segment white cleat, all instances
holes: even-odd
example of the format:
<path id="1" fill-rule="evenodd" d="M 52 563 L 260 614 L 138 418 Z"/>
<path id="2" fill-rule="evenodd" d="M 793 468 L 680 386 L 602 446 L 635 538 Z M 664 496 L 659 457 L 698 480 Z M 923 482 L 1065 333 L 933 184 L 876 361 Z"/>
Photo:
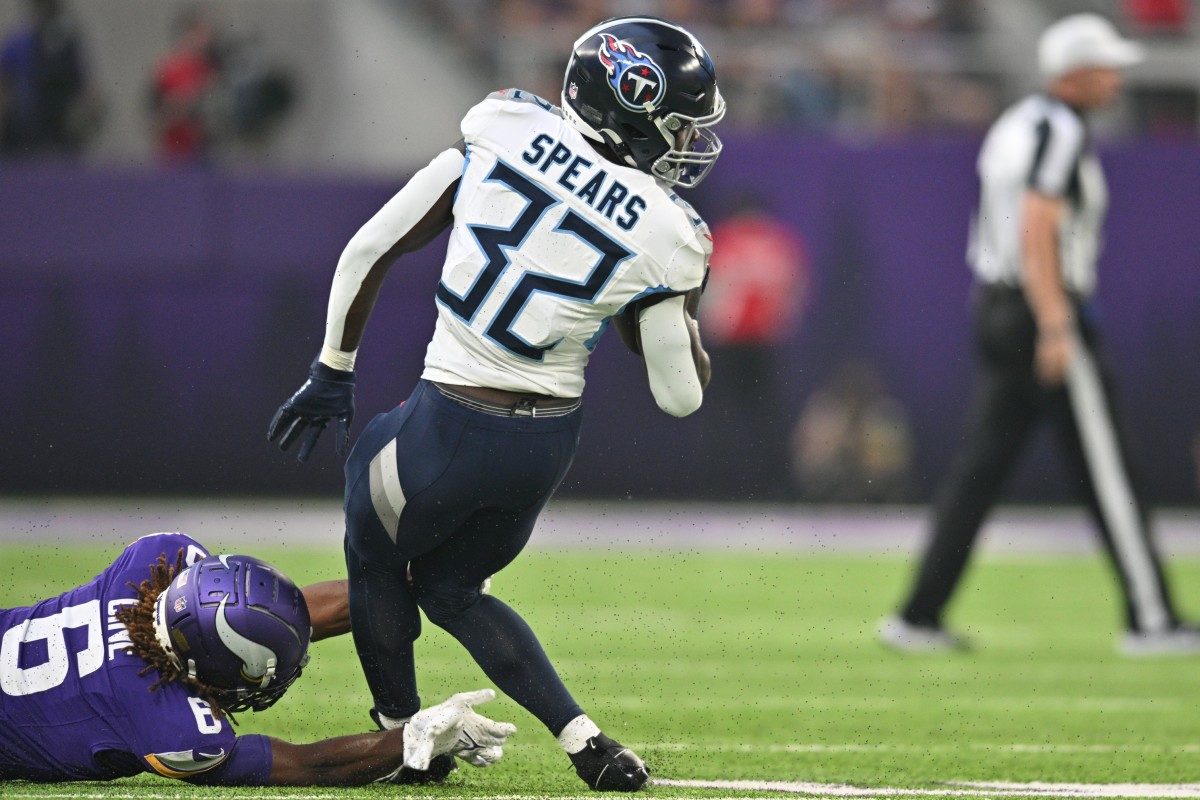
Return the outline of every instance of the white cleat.
<path id="1" fill-rule="evenodd" d="M 923 652 L 932 653 L 958 652 L 968 650 L 968 645 L 965 639 L 938 626 L 920 625 L 911 623 L 898 616 L 890 616 L 881 621 L 878 634 L 880 641 L 891 648 L 901 651 L 919 653 Z"/>
<path id="2" fill-rule="evenodd" d="M 1200 655 L 1200 629 L 1185 625 L 1180 625 L 1161 631 L 1145 632 L 1131 631 L 1125 634 L 1119 644 L 1119 653 L 1129 657 L 1155 657 Z"/>

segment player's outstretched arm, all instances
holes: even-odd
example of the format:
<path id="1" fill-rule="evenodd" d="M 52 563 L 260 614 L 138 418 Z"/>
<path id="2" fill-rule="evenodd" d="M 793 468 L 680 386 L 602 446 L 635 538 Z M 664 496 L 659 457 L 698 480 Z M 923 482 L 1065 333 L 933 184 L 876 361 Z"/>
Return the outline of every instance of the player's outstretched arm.
<path id="1" fill-rule="evenodd" d="M 426 770 L 432 757 L 448 753 L 459 757 L 476 766 L 489 766 L 500 759 L 504 742 L 517 730 L 512 724 L 493 721 L 474 712 L 471 706 L 495 698 L 495 692 L 489 689 L 455 695 L 441 704 L 419 712 L 401 729 L 345 736 L 302 745 L 271 739 L 272 764 L 269 785 L 310 785 L 349 786 L 389 780 L 404 766 Z"/>
<path id="2" fill-rule="evenodd" d="M 403 729 L 357 734 L 327 739 L 307 744 L 294 744 L 274 738 L 270 740 L 272 763 L 268 785 L 317 786 L 342 786 L 363 785 L 384 778 L 403 764 Z"/>
<path id="3" fill-rule="evenodd" d="M 348 595 L 348 580 L 334 580 L 307 585 L 301 589 L 309 612 L 312 628 L 311 640 L 316 641 L 350 632 L 350 619 Z"/>
<path id="4" fill-rule="evenodd" d="M 641 310 L 638 316 L 638 333 L 652 394 L 660 408 L 671 415 L 679 417 L 687 416 L 699 408 L 703 399 L 703 392 L 712 376 L 709 358 L 701 343 L 698 323 L 693 314 L 700 290 L 695 290 L 696 298 L 691 294 L 671 297 Z"/>
<path id="5" fill-rule="evenodd" d="M 464 162 L 465 146 L 461 142 L 443 152 L 419 172 L 354 235 L 344 249 L 336 269 L 329 298 L 324 346 L 311 366 L 308 381 L 278 409 L 268 428 L 268 439 L 285 451 L 299 439 L 298 460 L 306 461 L 323 429 L 333 420 L 337 426 L 336 448 L 339 454 L 346 452 L 354 409 L 354 365 L 357 349 L 387 272 L 398 256 L 424 246 L 452 222 L 453 200 Z"/>

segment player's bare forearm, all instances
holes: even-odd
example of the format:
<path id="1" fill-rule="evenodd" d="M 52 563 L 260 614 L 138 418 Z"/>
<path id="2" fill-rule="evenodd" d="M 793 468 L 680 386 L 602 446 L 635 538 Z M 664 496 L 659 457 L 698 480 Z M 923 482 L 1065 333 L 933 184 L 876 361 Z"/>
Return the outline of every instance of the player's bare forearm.
<path id="1" fill-rule="evenodd" d="M 391 267 L 401 255 L 418 250 L 448 227 L 452 220 L 453 199 L 458 185 L 458 181 L 448 186 L 424 216 L 406 233 L 375 259 L 360 284 L 346 313 L 342 335 L 338 349 L 349 352 L 357 349 L 385 278 Z M 348 246 L 343 255 L 343 261 L 353 261 L 369 258 L 373 248 L 370 242 L 359 242 L 357 236 Z"/>
<path id="2" fill-rule="evenodd" d="M 312 641 L 316 641 L 334 636 L 342 635 L 350 631 L 350 618 L 348 596 L 348 580 L 337 580 L 311 584 L 302 588 L 302 592 L 309 610 L 312 629 Z"/>
<path id="3" fill-rule="evenodd" d="M 1021 244 L 1023 288 L 1040 331 L 1065 331 L 1070 321 L 1071 309 L 1062 281 L 1058 251 L 1058 239 L 1064 209 L 1062 200 L 1031 192 L 1026 195 L 1022 213 L 1023 235 Z"/>
<path id="4" fill-rule="evenodd" d="M 452 223 L 454 197 L 461 178 L 464 148 L 460 142 L 440 154 L 410 179 L 405 186 L 359 229 L 344 248 L 335 273 L 327 314 L 325 344 L 339 358 L 338 353 L 353 354 L 357 349 L 386 274 L 399 256 L 420 249 Z"/>
<path id="5" fill-rule="evenodd" d="M 346 786 L 365 785 L 388 775 L 402 765 L 404 754 L 403 728 L 391 730 L 351 735 L 322 740 L 308 744 L 294 744 L 271 738 L 272 763 L 269 780 L 269 785 L 316 786 Z"/>
<path id="6" fill-rule="evenodd" d="M 1059 252 L 1059 238 L 1065 201 L 1031 192 L 1026 195 L 1023 207 L 1022 280 L 1025 295 L 1036 322 L 1037 332 L 1034 359 L 1037 376 L 1046 386 L 1057 386 L 1063 381 L 1073 354 L 1072 308 L 1062 280 Z"/>

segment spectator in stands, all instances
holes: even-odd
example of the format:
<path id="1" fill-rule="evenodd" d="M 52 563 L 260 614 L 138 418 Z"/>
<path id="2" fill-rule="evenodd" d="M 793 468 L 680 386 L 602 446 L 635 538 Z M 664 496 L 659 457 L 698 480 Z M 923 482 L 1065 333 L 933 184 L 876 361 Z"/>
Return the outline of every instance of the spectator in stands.
<path id="1" fill-rule="evenodd" d="M 1185 35 L 1190 28 L 1192 15 L 1192 3 L 1187 0 L 1123 0 L 1124 14 L 1130 25 L 1140 33 L 1151 35 Z"/>
<path id="2" fill-rule="evenodd" d="M 297 92 L 291 72 L 273 63 L 266 58 L 260 37 L 253 33 L 239 38 L 221 49 L 223 103 L 228 109 L 228 134 L 252 152 L 265 152 L 272 142 L 272 136 L 295 105 Z"/>
<path id="3" fill-rule="evenodd" d="M 220 70 L 212 24 L 197 7 L 190 7 L 181 14 L 176 24 L 177 38 L 174 48 L 164 56 L 155 70 L 152 89 L 152 106 L 160 156 L 168 163 L 201 163 L 207 160 L 214 130 L 213 101 Z"/>
<path id="4" fill-rule="evenodd" d="M 714 370 L 720 368 L 721 382 L 712 384 L 705 406 L 706 434 L 712 468 L 723 473 L 714 484 L 724 486 L 732 496 L 786 498 L 786 431 L 790 421 L 780 418 L 779 373 L 791 369 L 780 360 L 779 347 L 795 334 L 808 293 L 810 270 L 806 245 L 798 230 L 769 212 L 762 198 L 748 192 L 739 202 L 734 213 L 712 228 L 714 247 L 704 305 L 704 318 Z"/>
<path id="5" fill-rule="evenodd" d="M 30 21 L 9 34 L 0 47 L 0 153 L 8 157 L 76 156 L 99 122 L 99 105 L 89 83 L 81 38 L 60 0 L 29 0 Z"/>

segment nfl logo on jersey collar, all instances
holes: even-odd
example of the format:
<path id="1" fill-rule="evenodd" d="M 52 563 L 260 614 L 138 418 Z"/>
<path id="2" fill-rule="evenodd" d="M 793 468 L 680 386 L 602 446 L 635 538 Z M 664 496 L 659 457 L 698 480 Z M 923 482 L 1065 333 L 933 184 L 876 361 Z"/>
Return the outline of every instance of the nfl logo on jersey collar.
<path id="1" fill-rule="evenodd" d="M 621 104 L 631 110 L 653 111 L 662 100 L 666 92 L 666 80 L 662 70 L 651 58 L 639 52 L 629 43 L 617 39 L 609 34 L 599 34 L 602 43 L 598 52 L 599 59 L 606 69 L 610 85 Z"/>

